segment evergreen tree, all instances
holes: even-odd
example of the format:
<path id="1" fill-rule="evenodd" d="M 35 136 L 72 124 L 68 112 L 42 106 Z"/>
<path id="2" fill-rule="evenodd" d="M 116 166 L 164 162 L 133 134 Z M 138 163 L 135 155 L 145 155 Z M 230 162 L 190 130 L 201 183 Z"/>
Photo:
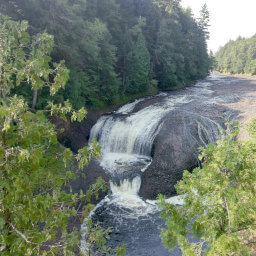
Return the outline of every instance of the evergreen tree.
<path id="1" fill-rule="evenodd" d="M 238 129 L 223 131 L 223 139 L 219 140 L 216 145 L 208 145 L 206 149 L 201 149 L 202 153 L 199 159 L 204 162 L 202 168 L 197 168 L 191 173 L 187 171 L 183 173 L 183 179 L 178 183 L 176 187 L 179 194 L 184 196 L 184 204 L 181 206 L 175 206 L 167 203 L 163 200 L 161 204 L 164 210 L 161 215 L 166 221 L 167 228 L 162 230 L 161 236 L 162 240 L 166 247 L 174 249 L 177 243 L 180 247 L 184 256 L 207 255 L 215 256 L 234 255 L 253 255 L 255 251 L 256 223 L 256 217 L 255 213 L 256 205 L 255 194 L 256 174 L 255 176 L 256 164 L 255 157 L 256 153 L 255 149 L 256 121 L 254 120 L 249 128 L 253 137 L 250 141 L 240 142 L 235 139 L 238 134 Z M 197 242 L 189 243 L 188 238 L 189 233 L 201 239 Z"/>
<path id="2" fill-rule="evenodd" d="M 125 76 L 124 93 L 136 93 L 146 91 L 149 84 L 150 66 L 150 55 L 147 49 L 144 36 L 143 35 L 141 26 L 142 27 L 145 23 L 140 19 L 139 24 L 128 30 L 128 34 L 126 38 L 129 40 L 130 46 L 129 52 L 127 54 L 125 62 L 126 63 L 125 68 Z"/>
<path id="3" fill-rule="evenodd" d="M 206 39 L 209 39 L 209 34 L 208 29 L 209 25 L 210 17 L 208 9 L 207 4 L 204 4 L 201 9 L 200 11 L 199 26 L 202 30 L 204 33 Z"/>
<path id="4" fill-rule="evenodd" d="M 237 40 L 233 41 L 232 40 L 222 47 L 219 50 L 215 55 L 216 63 L 216 70 L 220 72 L 235 74 L 246 74 L 255 75 L 256 73 L 255 62 L 256 64 L 256 36 L 247 39 L 240 37 L 237 38 Z"/>
<path id="5" fill-rule="evenodd" d="M 56 45 L 51 55 L 54 61 L 65 59 L 67 66 L 70 70 L 70 78 L 65 89 L 59 90 L 54 99 L 56 103 L 64 102 L 68 97 L 76 109 L 85 105 L 91 108 L 100 108 L 131 98 L 156 92 L 156 87 L 152 86 L 158 84 L 158 89 L 168 89 L 174 86 L 187 83 L 205 77 L 209 70 L 209 61 L 206 42 L 208 35 L 207 29 L 209 20 L 209 14 L 205 5 L 202 10 L 201 20 L 196 21 L 191 12 L 184 9 L 180 6 L 180 0 L 79 0 L 75 1 L 65 0 L 52 1 L 48 0 L 13 0 L 0 2 L 0 11 L 11 16 L 16 20 L 27 19 L 30 23 L 30 33 L 35 34 L 45 30 L 54 35 Z M 48 98 L 47 89 L 37 91 L 37 108 L 42 108 L 47 104 Z M 28 85 L 22 92 L 16 88 L 14 92 L 22 93 L 31 104 L 33 99 Z M 137 35 L 133 35 L 137 27 L 141 28 Z M 132 61 L 138 66 L 132 68 Z M 137 56 L 141 56 L 139 62 Z M 143 27 L 140 22 L 144 22 Z"/>

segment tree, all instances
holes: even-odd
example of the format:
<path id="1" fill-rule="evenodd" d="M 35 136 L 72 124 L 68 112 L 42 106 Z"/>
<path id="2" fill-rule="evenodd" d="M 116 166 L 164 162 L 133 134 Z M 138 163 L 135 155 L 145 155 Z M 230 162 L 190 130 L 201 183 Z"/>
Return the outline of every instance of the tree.
<path id="1" fill-rule="evenodd" d="M 60 90 L 55 96 L 60 103 L 68 98 L 76 110 L 84 106 L 93 107 L 101 107 L 112 103 L 118 94 L 117 92 L 120 86 L 120 82 L 115 72 L 116 56 L 116 48 L 111 41 L 112 37 L 105 23 L 100 20 L 106 17 L 97 18 L 99 9 L 103 7 L 102 3 L 95 6 L 94 1 L 87 1 L 83 0 L 75 1 L 65 1 L 59 0 L 53 1 L 47 0 L 32 1 L 34 0 L 18 1 L 14 0 L 13 2 L 16 8 L 13 8 L 13 4 L 2 3 L 4 12 L 18 20 L 26 18 L 31 23 L 30 30 L 32 34 L 43 31 L 45 28 L 49 34 L 53 34 L 55 39 L 55 46 L 51 54 L 54 61 L 58 61 L 65 59 L 66 64 L 70 71 L 70 80 L 68 81 L 64 90 Z M 48 95 L 43 89 L 39 95 L 43 98 L 38 105 L 44 107 L 48 100 Z M 116 8 L 112 4 L 110 8 Z M 105 14 L 110 12 L 105 10 Z"/>
<path id="2" fill-rule="evenodd" d="M 207 4 L 204 4 L 201 9 L 200 11 L 199 26 L 202 30 L 204 32 L 205 38 L 206 39 L 208 40 L 209 38 L 209 34 L 208 30 L 210 18 L 210 15 L 208 9 Z"/>
<path id="3" fill-rule="evenodd" d="M 215 54 L 216 64 L 216 70 L 220 72 L 236 74 L 244 74 L 255 75 L 256 71 L 256 49 L 255 44 L 256 40 L 256 36 L 252 36 L 252 37 L 247 39 L 239 37 L 234 41 L 231 40 L 218 50 L 219 51 Z"/>
<path id="4" fill-rule="evenodd" d="M 256 119 L 250 124 L 249 129 L 253 137 L 250 141 L 240 142 L 236 140 L 238 133 L 237 129 L 232 130 L 229 124 L 227 124 L 228 129 L 222 133 L 223 139 L 218 140 L 217 145 L 209 144 L 206 149 L 201 149 L 201 155 L 199 159 L 204 162 L 202 168 L 197 168 L 191 173 L 185 171 L 182 179 L 176 186 L 178 193 L 184 195 L 184 205 L 180 206 L 176 206 L 162 202 L 164 210 L 161 215 L 166 221 L 168 229 L 163 229 L 161 234 L 162 240 L 168 248 L 173 249 L 177 243 L 182 251 L 183 255 L 205 255 L 218 256 L 223 255 L 253 255 L 256 247 L 255 243 L 256 233 L 256 201 L 255 197 L 256 181 Z M 190 244 L 187 238 L 188 233 L 202 239 L 199 242 Z"/>
<path id="5" fill-rule="evenodd" d="M 154 0 L 154 3 L 162 9 L 163 13 L 170 13 L 177 11 L 178 8 L 179 10 L 181 0 Z"/>
<path id="6" fill-rule="evenodd" d="M 150 55 L 147 49 L 145 39 L 142 32 L 142 28 L 145 24 L 144 20 L 140 19 L 137 25 L 128 30 L 125 36 L 125 44 L 127 52 L 124 57 L 125 65 L 124 75 L 125 77 L 124 81 L 124 85 L 123 92 L 133 94 L 147 91 L 148 90 L 150 70 Z"/>
<path id="7" fill-rule="evenodd" d="M 129 100 L 136 97 L 156 93 L 157 89 L 169 89 L 174 86 L 188 83 L 203 78 L 208 74 L 209 68 L 206 39 L 208 32 L 209 13 L 205 5 L 200 22 L 194 19 L 192 13 L 182 8 L 179 0 L 71 0 L 12 0 L 10 1 L 0 1 L 0 11 L 10 16 L 16 20 L 27 19 L 30 24 L 29 30 L 31 34 L 41 33 L 46 29 L 48 33 L 53 34 L 55 39 L 55 46 L 51 54 L 52 59 L 57 62 L 63 59 L 70 71 L 70 78 L 65 88 L 58 91 L 54 98 L 55 102 L 62 103 L 68 98 L 76 110 L 85 105 L 89 108 L 102 108 Z M 48 91 L 44 89 L 34 92 L 37 97 L 37 108 L 45 107 L 49 99 Z M 22 94 L 31 105 L 33 101 L 30 87 L 23 87 L 22 91 L 17 88 L 12 92 Z M 136 68 L 130 63 L 135 62 Z M 140 31 L 135 32 L 140 27 Z"/>
<path id="8" fill-rule="evenodd" d="M 215 70 L 216 66 L 217 66 L 216 61 L 214 55 L 212 51 L 210 51 L 209 57 L 210 65 L 210 69 L 211 71 Z"/>
<path id="9" fill-rule="evenodd" d="M 51 59 L 49 55 L 53 44 L 53 37 L 46 33 L 38 34 L 31 39 L 27 31 L 28 23 L 24 21 L 20 22 L 15 22 L 0 14 L 0 88 L 1 92 L 0 107 L 0 227 L 1 234 L 0 239 L 0 255 L 54 255 L 61 251 L 64 255 L 73 255 L 73 249 L 77 247 L 80 241 L 80 236 L 78 231 L 67 232 L 66 227 L 70 216 L 74 216 L 78 214 L 74 207 L 78 200 L 88 200 L 93 191 L 89 191 L 88 195 L 67 193 L 63 191 L 63 186 L 69 187 L 69 181 L 75 175 L 68 163 L 73 159 L 73 154 L 69 149 L 65 149 L 58 143 L 54 126 L 47 120 L 44 110 L 32 111 L 22 97 L 17 95 L 10 96 L 11 88 L 25 84 L 29 84 L 33 90 L 47 87 L 52 96 L 60 89 L 64 87 L 68 77 L 68 71 L 65 67 L 63 62 L 57 63 L 50 63 Z M 86 113 L 85 109 L 81 109 L 77 112 L 73 111 L 70 103 L 67 100 L 63 106 L 50 103 L 47 113 L 58 114 L 64 118 L 70 112 L 72 121 L 80 121 L 84 118 Z M 80 150 L 76 156 L 80 168 L 84 167 L 92 157 L 99 156 L 99 147 L 95 141 L 90 148 L 86 147 Z M 96 191 L 104 185 L 100 179 L 94 187 Z"/>

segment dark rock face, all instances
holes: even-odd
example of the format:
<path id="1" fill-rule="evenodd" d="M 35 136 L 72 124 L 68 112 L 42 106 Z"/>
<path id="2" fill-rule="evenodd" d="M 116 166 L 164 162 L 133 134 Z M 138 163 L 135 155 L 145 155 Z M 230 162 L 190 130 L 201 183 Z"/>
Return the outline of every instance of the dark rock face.
<path id="1" fill-rule="evenodd" d="M 153 161 L 146 171 L 142 175 L 142 182 L 140 192 L 140 194 L 143 198 L 154 199 L 161 193 L 167 196 L 171 196 L 176 194 L 174 185 L 181 179 L 184 170 L 191 170 L 199 165 L 198 158 L 198 147 L 203 146 L 209 143 L 213 143 L 217 140 L 218 132 L 218 127 L 216 123 L 207 117 L 187 112 L 179 112 L 175 111 L 167 115 L 161 129 L 156 138 L 153 147 Z"/>
<path id="2" fill-rule="evenodd" d="M 84 193 L 86 193 L 92 184 L 94 184 L 99 177 L 101 177 L 106 183 L 107 186 L 109 182 L 109 178 L 108 176 L 105 172 L 99 165 L 96 160 L 92 160 L 89 164 L 83 171 L 83 172 L 85 176 L 83 177 L 80 176 L 76 179 L 71 182 L 72 189 L 73 193 L 79 193 L 81 189 Z M 108 191 L 103 192 L 99 190 L 99 195 L 97 199 L 95 196 L 92 197 L 91 202 L 92 204 L 96 204 L 100 201 L 107 195 Z"/>
<path id="3" fill-rule="evenodd" d="M 76 122 L 72 123 L 69 118 L 66 122 L 64 121 L 60 118 L 55 116 L 50 118 L 50 121 L 56 126 L 56 130 L 58 134 L 58 139 L 64 146 L 69 147 L 72 151 L 76 152 L 81 148 L 87 145 L 88 145 L 89 135 L 90 137 L 90 131 L 93 126 L 101 115 L 104 114 L 104 111 L 88 111 L 88 113 L 86 117 L 86 119 L 81 122 Z M 64 132 L 62 133 L 58 132 L 63 128 L 64 128 Z"/>
<path id="4" fill-rule="evenodd" d="M 73 152 L 77 152 L 81 148 L 89 144 L 88 143 L 91 128 L 95 124 L 98 119 L 104 112 L 102 111 L 89 111 L 85 120 L 80 123 L 78 122 L 71 123 L 70 118 L 65 122 L 60 118 L 55 116 L 50 118 L 50 121 L 55 124 L 59 142 L 65 146 L 70 148 Z M 94 184 L 99 177 L 103 178 L 103 179 L 108 185 L 109 177 L 105 172 L 99 165 L 96 160 L 92 160 L 87 167 L 84 168 L 83 173 L 85 174 L 85 178 L 80 176 L 71 183 L 73 193 L 79 193 L 81 189 L 85 194 L 93 183 Z M 104 198 L 108 192 L 100 192 L 98 198 L 93 197 L 91 203 L 96 204 Z M 64 128 L 64 132 L 62 133 L 58 132 Z"/>

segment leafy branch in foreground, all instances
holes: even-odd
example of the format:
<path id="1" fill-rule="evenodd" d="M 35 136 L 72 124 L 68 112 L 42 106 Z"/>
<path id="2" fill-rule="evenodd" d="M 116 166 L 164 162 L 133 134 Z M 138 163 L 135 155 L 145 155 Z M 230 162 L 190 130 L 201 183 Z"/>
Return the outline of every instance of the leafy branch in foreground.
<path id="1" fill-rule="evenodd" d="M 84 218 L 89 206 L 89 202 L 92 195 L 97 196 L 99 190 L 105 189 L 105 182 L 101 178 L 86 193 L 74 194 L 65 192 L 63 188 L 69 188 L 70 180 L 75 177 L 71 164 L 74 158 L 73 154 L 70 150 L 63 147 L 58 143 L 54 125 L 50 123 L 45 115 L 45 110 L 32 111 L 22 97 L 15 95 L 11 97 L 10 92 L 13 87 L 29 84 L 34 92 L 48 86 L 49 92 L 53 96 L 59 89 L 64 87 L 68 77 L 68 71 L 62 62 L 55 64 L 51 62 L 50 54 L 53 46 L 53 37 L 45 33 L 36 35 L 32 39 L 27 32 L 28 22 L 15 22 L 4 16 L 0 15 L 0 147 L 0 254 L 5 256 L 12 255 L 20 256 L 29 255 L 55 255 L 59 253 L 66 255 L 73 255 L 80 243 L 80 233 L 75 228 L 68 233 L 67 226 L 70 216 L 80 216 Z M 64 106 L 51 104 L 48 113 L 59 114 L 64 118 L 68 113 L 72 114 L 71 121 L 81 121 L 87 113 L 84 109 L 75 112 L 68 101 Z M 75 158 L 78 162 L 78 166 L 82 168 L 87 165 L 92 157 L 99 157 L 100 148 L 94 141 L 91 146 L 80 150 Z M 88 204 L 81 209 L 81 200 Z"/>
<path id="2" fill-rule="evenodd" d="M 163 243 L 170 249 L 174 249 L 175 245 L 179 245 L 182 251 L 183 255 L 202 255 L 202 250 L 204 255 L 218 256 L 223 255 L 254 255 L 256 248 L 256 200 L 255 196 L 256 184 L 256 121 L 254 120 L 250 125 L 249 129 L 252 135 L 252 140 L 240 142 L 236 140 L 238 129 L 224 131 L 224 138 L 218 141 L 216 145 L 209 144 L 206 149 L 201 149 L 201 155 L 198 159 L 203 160 L 203 169 L 197 168 L 191 173 L 185 171 L 182 179 L 176 186 L 178 194 L 184 195 L 184 204 L 181 206 L 176 206 L 169 204 L 162 200 L 161 205 L 164 209 L 160 216 L 165 219 L 167 225 L 167 229 L 163 229 L 161 235 Z M 187 237 L 189 233 L 201 239 L 198 243 L 189 243 Z"/>
<path id="3" fill-rule="evenodd" d="M 110 247 L 107 246 L 107 242 L 110 238 L 110 233 L 112 232 L 112 228 L 106 228 L 108 229 L 101 228 L 99 224 L 93 224 L 91 218 L 87 218 L 86 225 L 85 236 L 83 240 L 83 248 L 86 255 L 87 256 L 108 255 L 110 255 L 121 256 L 125 254 L 126 247 L 127 246 L 123 245 L 114 249 Z"/>

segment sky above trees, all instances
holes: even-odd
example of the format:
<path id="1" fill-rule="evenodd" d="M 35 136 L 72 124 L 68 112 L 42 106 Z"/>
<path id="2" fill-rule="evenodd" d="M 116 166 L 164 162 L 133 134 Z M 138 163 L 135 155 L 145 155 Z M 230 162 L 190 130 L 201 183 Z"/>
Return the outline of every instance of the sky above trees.
<path id="1" fill-rule="evenodd" d="M 239 35 L 243 37 L 250 37 L 256 33 L 255 25 L 256 23 L 256 17 L 255 13 L 256 5 L 256 0 L 242 0 L 244 1 L 232 0 L 182 0 L 182 5 L 185 7 L 191 6 L 192 10 L 196 17 L 198 17 L 201 6 L 205 3 L 207 4 L 210 14 L 210 25 L 211 25 L 209 29 L 210 33 L 210 39 L 208 43 L 209 50 L 216 52 L 220 46 L 222 46 L 230 40 L 230 39 L 235 40 Z"/>

